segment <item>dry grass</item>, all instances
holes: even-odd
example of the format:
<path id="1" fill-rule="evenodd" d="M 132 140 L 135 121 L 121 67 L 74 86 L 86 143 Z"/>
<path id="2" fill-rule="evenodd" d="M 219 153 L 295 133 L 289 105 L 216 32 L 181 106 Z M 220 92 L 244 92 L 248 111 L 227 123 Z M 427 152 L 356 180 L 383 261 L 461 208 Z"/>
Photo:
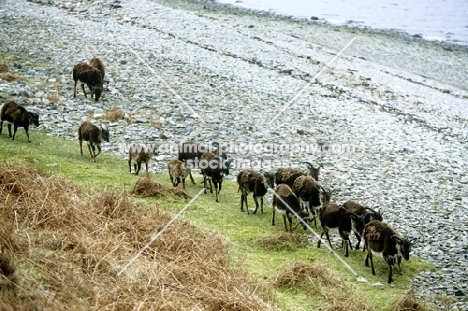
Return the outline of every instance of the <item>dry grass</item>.
<path id="1" fill-rule="evenodd" d="M 48 91 L 46 97 L 46 99 L 50 102 L 57 104 L 61 104 L 62 102 L 59 96 L 57 91 Z"/>
<path id="2" fill-rule="evenodd" d="M 0 63 L 0 73 L 6 72 L 10 72 L 10 71 L 9 67 L 5 64 L 4 63 Z"/>
<path id="3" fill-rule="evenodd" d="M 284 250 L 288 251 L 303 247 L 310 245 L 310 244 L 307 240 L 307 236 L 301 234 L 285 232 L 282 232 L 277 234 L 264 236 L 256 240 L 254 243 L 262 247 L 267 250 L 282 251 Z"/>
<path id="4" fill-rule="evenodd" d="M 300 262 L 295 262 L 294 264 L 283 271 L 277 276 L 274 282 L 274 287 L 308 287 L 316 289 L 328 286 L 338 287 L 342 285 L 337 276 L 328 268 L 322 264 L 311 265 Z"/>
<path id="5" fill-rule="evenodd" d="M 410 290 L 395 303 L 394 310 L 397 311 L 422 311 L 426 310 L 419 302 L 416 296 L 415 295 L 413 290 Z"/>
<path id="6" fill-rule="evenodd" d="M 131 190 L 129 194 L 140 197 L 146 197 L 151 196 L 160 197 L 164 196 L 173 195 L 182 197 L 190 200 L 191 196 L 185 189 L 176 187 L 167 187 L 159 183 L 153 181 L 147 177 L 145 178 L 141 178 L 136 181 Z"/>
<path id="7" fill-rule="evenodd" d="M 114 107 L 105 112 L 102 118 L 106 120 L 108 120 L 112 122 L 116 122 L 124 119 L 125 116 L 125 112 L 118 108 Z"/>
<path id="8" fill-rule="evenodd" d="M 24 78 L 13 73 L 7 65 L 3 63 L 0 63 L 0 79 L 4 80 L 8 82 L 12 82 L 20 80 L 24 80 Z"/>
<path id="9" fill-rule="evenodd" d="M 176 221 L 119 277 L 116 273 L 150 240 L 151 236 L 171 219 L 172 215 L 157 208 L 142 207 L 134 203 L 123 190 L 106 189 L 100 194 L 91 196 L 69 182 L 29 169 L 18 167 L 0 167 L 0 216 L 2 220 L 0 228 L 1 247 L 0 266 L 1 277 L 0 288 L 0 310 L 266 310 L 273 309 L 270 304 L 270 292 L 252 280 L 245 272 L 231 268 L 229 264 L 229 250 L 224 240 L 217 236 L 207 236 L 180 219 Z"/>
<path id="10" fill-rule="evenodd" d="M 278 274 L 272 285 L 277 288 L 288 288 L 292 290 L 300 290 L 306 292 L 311 296 L 320 296 L 322 300 L 328 303 L 320 310 L 339 311 L 352 311 L 373 310 L 373 307 L 363 300 L 358 297 L 355 293 L 353 295 L 350 291 L 333 271 L 323 264 L 317 264 L 311 265 L 300 262 L 296 262 Z"/>
<path id="11" fill-rule="evenodd" d="M 23 78 L 19 76 L 12 73 L 2 73 L 4 74 L 0 74 L 0 79 L 4 80 L 8 82 L 12 82 L 20 80 L 23 80 Z"/>

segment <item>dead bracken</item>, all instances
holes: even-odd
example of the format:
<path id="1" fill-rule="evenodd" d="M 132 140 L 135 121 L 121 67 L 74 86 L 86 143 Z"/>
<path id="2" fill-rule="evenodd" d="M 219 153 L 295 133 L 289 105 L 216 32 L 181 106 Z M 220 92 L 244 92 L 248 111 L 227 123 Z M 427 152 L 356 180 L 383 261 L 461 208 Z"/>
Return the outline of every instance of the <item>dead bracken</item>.
<path id="1" fill-rule="evenodd" d="M 2 222 L 0 229 L 1 245 L 0 272 L 3 276 L 0 286 L 0 309 L 7 310 L 191 310 L 272 310 L 270 290 L 250 278 L 246 272 L 230 267 L 227 243 L 217 235 L 207 236 L 182 220 L 176 220 L 121 276 L 116 275 L 150 239 L 152 235 L 172 218 L 171 214 L 156 207 L 150 208 L 136 205 L 124 190 L 106 189 L 101 193 L 93 195 L 66 181 L 28 168 L 1 166 L 0 171 L 0 215 Z"/>

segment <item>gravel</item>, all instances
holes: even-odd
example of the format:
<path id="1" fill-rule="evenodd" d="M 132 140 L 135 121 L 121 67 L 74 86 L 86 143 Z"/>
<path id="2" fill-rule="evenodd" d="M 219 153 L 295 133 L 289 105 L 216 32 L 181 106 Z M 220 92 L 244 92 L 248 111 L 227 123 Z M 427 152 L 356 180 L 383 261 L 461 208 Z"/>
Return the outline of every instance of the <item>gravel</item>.
<path id="1" fill-rule="evenodd" d="M 414 279 L 416 293 L 432 301 L 439 295 L 452 296 L 454 300 L 452 307 L 468 311 L 468 237 L 467 148 L 468 50 L 459 47 L 435 44 L 391 34 L 331 26 L 243 12 L 233 13 L 213 10 L 213 5 L 175 8 L 144 0 L 61 1 L 57 0 L 27 2 L 7 0 L 0 3 L 2 30 L 0 37 L 0 54 L 14 73 L 26 79 L 13 82 L 0 81 L 0 100 L 14 99 L 28 109 L 40 113 L 41 125 L 37 130 L 77 141 L 77 128 L 84 119 L 109 126 L 112 140 L 102 149 L 125 160 L 125 146 L 135 142 L 159 145 L 159 152 L 151 163 L 151 170 L 161 172 L 176 153 L 175 147 L 181 140 L 216 141 L 227 147 L 229 155 L 235 158 L 231 179 L 245 166 L 268 170 L 283 166 L 304 167 L 301 161 L 323 162 L 320 181 L 328 187 L 339 191 L 334 201 L 355 200 L 384 210 L 386 220 L 415 242 L 412 255 L 426 259 L 436 267 L 436 271 L 425 271 Z M 97 102 L 84 97 L 80 88 L 74 99 L 71 69 L 75 63 L 90 60 L 95 55 L 103 60 L 109 85 L 104 97 Z M 125 111 L 125 118 L 115 123 L 101 118 L 111 107 Z M 310 81 L 355 36 L 355 42 L 315 80 Z"/>

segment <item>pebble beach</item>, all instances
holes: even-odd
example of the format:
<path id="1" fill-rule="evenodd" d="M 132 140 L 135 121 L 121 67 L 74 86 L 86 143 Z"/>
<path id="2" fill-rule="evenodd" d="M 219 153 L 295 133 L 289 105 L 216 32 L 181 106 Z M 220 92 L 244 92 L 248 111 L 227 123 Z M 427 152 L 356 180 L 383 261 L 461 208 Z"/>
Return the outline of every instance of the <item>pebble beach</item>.
<path id="1" fill-rule="evenodd" d="M 126 0 L 118 1 L 0 0 L 0 63 L 4 63 L 21 79 L 11 82 L 0 80 L 0 102 L 12 99 L 29 110 L 39 113 L 41 126 L 29 130 L 33 141 L 35 130 L 77 141 L 77 128 L 86 120 L 109 127 L 111 141 L 103 146 L 103 151 L 122 158 L 122 173 L 127 173 L 126 146 L 134 142 L 153 144 L 159 151 L 150 163 L 151 172 L 165 172 L 166 163 L 175 157 L 177 143 L 186 140 L 220 143 L 235 160 L 229 179 L 234 179 L 239 170 L 246 168 L 273 170 L 281 166 L 305 167 L 303 161 L 323 165 L 319 181 L 328 188 L 336 190 L 335 202 L 353 200 L 384 211 L 385 220 L 414 242 L 412 255 L 429 261 L 436 269 L 422 273 L 414 281 L 415 292 L 432 303 L 439 296 L 451 296 L 453 309 L 468 310 L 468 99 L 468 47 L 424 41 L 420 38 L 381 31 L 334 26 L 235 9 L 209 2 Z M 106 64 L 107 91 L 98 102 L 84 96 L 80 87 L 73 98 L 72 66 L 77 63 L 90 60 L 95 55 Z M 101 117 L 112 108 L 125 112 L 123 119 L 112 122 Z M 19 130 L 18 140 L 24 139 L 24 132 Z"/>

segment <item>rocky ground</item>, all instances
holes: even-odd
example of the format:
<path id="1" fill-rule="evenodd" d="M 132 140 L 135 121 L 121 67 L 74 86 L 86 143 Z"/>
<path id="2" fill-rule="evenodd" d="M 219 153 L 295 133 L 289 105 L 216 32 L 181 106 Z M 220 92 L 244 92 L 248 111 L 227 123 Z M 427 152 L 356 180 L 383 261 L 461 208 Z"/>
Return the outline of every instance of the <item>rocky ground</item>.
<path id="1" fill-rule="evenodd" d="M 386 220 L 414 241 L 413 255 L 426 259 L 436 266 L 436 271 L 427 271 L 413 280 L 417 293 L 431 300 L 441 294 L 453 297 L 453 306 L 468 311 L 468 201 L 467 148 L 468 50 L 457 46 L 440 45 L 398 35 L 329 26 L 218 8 L 211 3 L 192 5 L 180 1 L 177 8 L 146 0 L 98 1 L 27 1 L 0 0 L 0 55 L 15 75 L 24 78 L 13 82 L 0 81 L 1 101 L 12 98 L 30 110 L 40 113 L 41 125 L 37 130 L 74 140 L 80 122 L 87 119 L 110 127 L 111 141 L 104 150 L 125 159 L 125 147 L 132 142 L 152 143 L 160 148 L 151 165 L 152 171 L 163 171 L 168 160 L 176 156 L 176 144 L 182 140 L 221 142 L 235 160 L 231 178 L 244 166 L 273 170 L 281 166 L 303 167 L 302 160 L 323 164 L 320 181 L 329 188 L 339 190 L 335 202 L 350 199 L 384 209 Z M 75 63 L 90 60 L 95 55 L 103 60 L 109 85 L 104 97 L 96 103 L 79 91 L 74 99 L 71 69 Z M 121 109 L 125 114 L 124 119 L 113 122 L 101 118 L 111 108 Z M 352 45 L 315 80 L 311 81 L 353 37 Z M 126 173 L 126 162 L 122 161 L 122 172 Z"/>

